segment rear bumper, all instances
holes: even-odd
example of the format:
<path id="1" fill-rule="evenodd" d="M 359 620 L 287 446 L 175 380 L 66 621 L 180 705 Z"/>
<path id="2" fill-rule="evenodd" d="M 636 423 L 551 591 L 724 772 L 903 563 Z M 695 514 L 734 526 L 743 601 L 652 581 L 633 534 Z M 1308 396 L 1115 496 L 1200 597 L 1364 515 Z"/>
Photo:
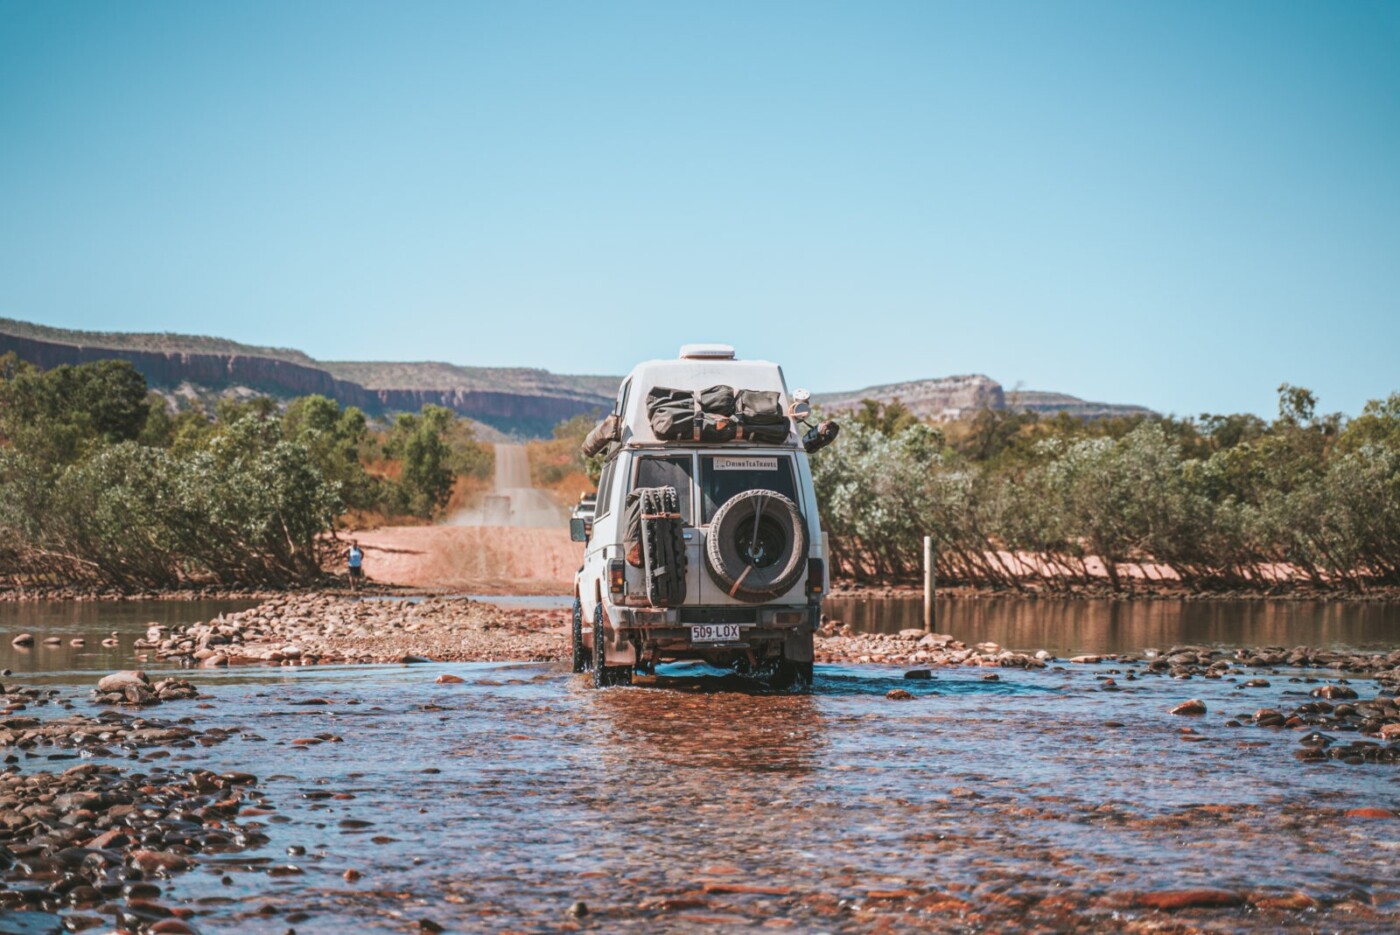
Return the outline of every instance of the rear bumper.
<path id="1" fill-rule="evenodd" d="M 662 631 L 673 631 L 689 640 L 689 626 L 697 624 L 738 624 L 744 632 L 751 630 L 785 632 L 795 630 L 815 631 L 820 624 L 820 605 L 767 605 L 759 607 L 731 606 L 685 606 L 678 608 L 660 609 L 617 606 L 610 609 L 609 618 L 616 628 L 646 631 L 648 636 L 661 636 Z"/>

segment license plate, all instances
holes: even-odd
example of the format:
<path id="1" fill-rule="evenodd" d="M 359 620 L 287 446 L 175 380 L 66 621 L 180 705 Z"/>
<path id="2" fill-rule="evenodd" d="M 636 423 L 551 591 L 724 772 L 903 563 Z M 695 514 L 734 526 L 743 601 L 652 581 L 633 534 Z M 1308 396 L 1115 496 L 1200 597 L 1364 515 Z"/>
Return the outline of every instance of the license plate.
<path id="1" fill-rule="evenodd" d="M 691 643 L 740 641 L 740 627 L 736 624 L 691 625 Z"/>

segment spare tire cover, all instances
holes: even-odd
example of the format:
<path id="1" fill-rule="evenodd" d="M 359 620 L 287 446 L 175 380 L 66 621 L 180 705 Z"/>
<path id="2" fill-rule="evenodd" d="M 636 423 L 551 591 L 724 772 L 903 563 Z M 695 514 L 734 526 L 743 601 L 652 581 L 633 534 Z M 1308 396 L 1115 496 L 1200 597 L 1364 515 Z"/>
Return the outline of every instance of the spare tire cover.
<path id="1" fill-rule="evenodd" d="M 791 589 L 803 574 L 808 558 L 808 534 L 797 504 L 782 494 L 773 490 L 755 489 L 739 493 L 721 506 L 710 523 L 706 544 L 706 565 L 714 582 L 732 597 L 750 603 L 775 600 Z"/>

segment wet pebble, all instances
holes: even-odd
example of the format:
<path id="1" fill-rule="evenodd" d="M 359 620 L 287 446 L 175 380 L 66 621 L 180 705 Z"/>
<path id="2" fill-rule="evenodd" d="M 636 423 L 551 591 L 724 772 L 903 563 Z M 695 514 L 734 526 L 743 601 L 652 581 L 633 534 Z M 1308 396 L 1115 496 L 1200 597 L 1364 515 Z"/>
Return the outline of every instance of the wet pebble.
<path id="1" fill-rule="evenodd" d="M 1199 699 L 1191 699 L 1174 706 L 1169 712 L 1174 715 L 1191 716 L 1197 716 L 1207 714 L 1207 707 L 1203 701 Z"/>

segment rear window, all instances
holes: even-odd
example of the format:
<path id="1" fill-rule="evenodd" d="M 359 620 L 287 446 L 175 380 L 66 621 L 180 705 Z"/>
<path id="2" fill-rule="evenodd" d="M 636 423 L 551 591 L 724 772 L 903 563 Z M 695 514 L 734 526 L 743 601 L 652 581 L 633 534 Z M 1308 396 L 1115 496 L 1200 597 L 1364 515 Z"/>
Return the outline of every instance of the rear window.
<path id="1" fill-rule="evenodd" d="M 755 489 L 768 489 L 782 494 L 798 503 L 791 458 L 783 456 L 708 456 L 702 456 L 701 486 L 703 507 L 703 523 L 708 524 L 717 510 L 732 497 L 744 491 Z"/>
<path id="2" fill-rule="evenodd" d="M 692 471 L 692 460 L 690 455 L 682 456 L 645 456 L 638 459 L 634 489 L 644 487 L 673 487 L 677 490 L 681 514 L 685 524 L 691 525 Z"/>

